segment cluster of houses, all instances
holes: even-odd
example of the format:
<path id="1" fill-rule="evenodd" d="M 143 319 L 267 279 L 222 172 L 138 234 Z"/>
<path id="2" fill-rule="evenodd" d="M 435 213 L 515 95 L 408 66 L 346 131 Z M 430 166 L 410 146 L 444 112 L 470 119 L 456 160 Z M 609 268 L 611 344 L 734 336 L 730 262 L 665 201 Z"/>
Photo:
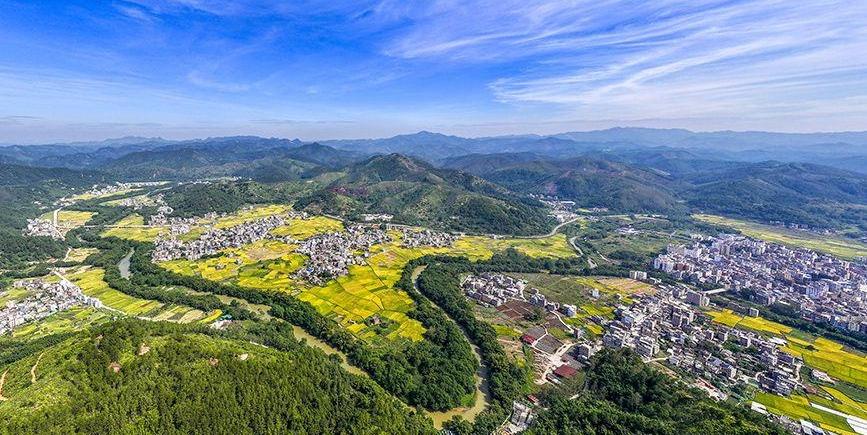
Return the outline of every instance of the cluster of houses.
<path id="1" fill-rule="evenodd" d="M 55 313 L 69 309 L 76 306 L 86 306 L 98 308 L 102 306 L 100 300 L 84 295 L 79 287 L 64 279 L 57 282 L 50 282 L 40 279 L 19 280 L 13 284 L 13 288 L 22 288 L 26 290 L 28 295 L 24 299 L 7 301 L 4 307 L 0 307 L 0 334 L 10 333 L 17 327 L 25 323 L 45 318 Z"/>
<path id="2" fill-rule="evenodd" d="M 467 297 L 487 306 L 497 307 L 512 299 L 525 300 L 524 294 L 527 284 L 526 282 L 506 275 L 487 272 L 477 275 L 470 275 L 464 278 L 461 283 L 461 287 L 464 291 Z"/>
<path id="3" fill-rule="evenodd" d="M 670 245 L 666 252 L 655 259 L 653 266 L 675 278 L 697 284 L 713 285 L 736 291 L 747 290 L 752 291 L 756 302 L 767 305 L 779 303 L 788 305 L 800 311 L 806 320 L 830 324 L 840 329 L 867 333 L 867 265 L 843 260 L 806 249 L 794 249 L 778 244 L 768 243 L 737 235 L 722 235 L 718 237 L 693 236 L 696 240 L 690 246 L 680 245 Z"/>
<path id="4" fill-rule="evenodd" d="M 461 286 L 467 297 L 487 306 L 498 307 L 512 300 L 523 301 L 542 308 L 549 312 L 560 312 L 570 317 L 577 315 L 577 306 L 549 301 L 545 295 L 535 288 L 528 288 L 525 281 L 501 274 L 486 272 L 479 275 L 469 275 L 462 280 Z M 525 296 L 525 289 L 528 296 Z"/>
<path id="5" fill-rule="evenodd" d="M 64 237 L 63 234 L 57 226 L 52 221 L 38 218 L 33 219 L 28 219 L 26 228 L 23 231 L 23 235 L 28 236 L 37 236 L 50 237 L 61 241 Z"/>
<path id="6" fill-rule="evenodd" d="M 196 260 L 206 256 L 213 255 L 226 248 L 238 248 L 250 243 L 267 238 L 275 238 L 270 231 L 285 224 L 284 219 L 280 216 L 268 216 L 224 229 L 216 228 L 211 229 L 197 239 L 189 242 L 183 242 L 172 235 L 168 237 L 161 237 L 155 240 L 152 255 L 152 261 L 157 262 L 184 258 L 190 260 Z"/>
<path id="7" fill-rule="evenodd" d="M 668 367 L 697 380 L 695 385 L 709 393 L 713 397 L 723 401 L 737 385 L 752 384 L 770 392 L 787 396 L 799 385 L 799 374 L 803 363 L 796 357 L 780 349 L 787 343 L 783 338 L 767 338 L 755 333 L 731 328 L 711 322 L 702 312 L 703 300 L 698 304 L 693 292 L 682 285 L 659 285 L 656 294 L 637 295 L 632 305 L 618 307 L 615 311 L 615 319 L 605 323 L 602 345 L 613 348 L 629 347 L 633 349 L 646 361 L 654 360 L 664 362 Z"/>
<path id="8" fill-rule="evenodd" d="M 549 215 L 553 217 L 559 223 L 570 221 L 578 217 L 578 214 L 573 211 L 576 205 L 575 201 L 567 200 L 547 199 L 543 199 L 540 201 L 549 208 Z"/>
<path id="9" fill-rule="evenodd" d="M 164 198 L 162 194 L 158 194 L 151 197 L 145 194 L 121 199 L 119 205 L 123 207 L 131 207 L 136 210 L 139 210 L 145 207 L 159 207 L 158 212 L 162 214 L 170 214 L 174 211 L 172 208 L 166 205 Z"/>
<path id="10" fill-rule="evenodd" d="M 377 213 L 373 213 L 371 214 L 362 214 L 361 219 L 365 222 L 389 222 L 395 217 L 391 214 Z"/>
<path id="11" fill-rule="evenodd" d="M 427 229 L 421 230 L 415 230 L 403 228 L 401 242 L 402 246 L 410 248 L 423 247 L 446 247 L 450 246 L 457 240 L 457 236 L 449 233 L 433 231 Z"/>
<path id="12" fill-rule="evenodd" d="M 296 273 L 296 277 L 315 285 L 323 285 L 331 279 L 348 274 L 348 267 L 354 264 L 363 264 L 372 246 L 390 241 L 388 234 L 377 226 L 363 225 L 350 225 L 345 231 L 321 234 L 302 241 L 296 251 L 309 257 L 304 266 Z"/>

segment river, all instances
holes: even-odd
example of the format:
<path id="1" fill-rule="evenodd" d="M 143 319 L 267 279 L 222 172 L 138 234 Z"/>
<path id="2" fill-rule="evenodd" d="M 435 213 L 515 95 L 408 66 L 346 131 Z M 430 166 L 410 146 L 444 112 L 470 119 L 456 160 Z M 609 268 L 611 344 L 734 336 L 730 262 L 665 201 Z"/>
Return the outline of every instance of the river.
<path id="1" fill-rule="evenodd" d="M 476 417 L 487 408 L 491 400 L 489 385 L 489 376 L 488 369 L 482 362 L 482 358 L 479 349 L 469 338 L 464 330 L 458 326 L 462 332 L 463 332 L 473 351 L 479 364 L 479 368 L 476 373 L 475 377 L 476 383 L 475 400 L 471 407 L 458 407 L 447 411 L 437 412 L 427 412 L 434 422 L 436 428 L 441 430 L 443 423 L 458 415 L 462 416 L 465 421 L 474 422 Z M 413 271 L 412 278 L 413 285 L 416 287 L 416 291 L 420 292 L 417 287 L 417 278 L 427 266 L 419 266 Z"/>
<path id="2" fill-rule="evenodd" d="M 130 270 L 130 264 L 131 258 L 135 251 L 132 248 L 127 255 L 121 259 L 117 265 L 120 273 L 121 277 L 125 279 L 129 279 L 131 275 Z"/>

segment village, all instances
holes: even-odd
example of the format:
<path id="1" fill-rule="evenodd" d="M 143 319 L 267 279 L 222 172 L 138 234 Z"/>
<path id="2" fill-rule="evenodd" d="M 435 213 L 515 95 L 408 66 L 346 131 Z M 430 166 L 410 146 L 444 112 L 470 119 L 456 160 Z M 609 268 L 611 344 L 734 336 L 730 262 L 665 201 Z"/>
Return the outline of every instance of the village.
<path id="1" fill-rule="evenodd" d="M 315 285 L 322 285 L 330 280 L 347 274 L 350 265 L 363 263 L 373 245 L 387 242 L 391 240 L 386 231 L 375 226 L 365 225 L 352 225 L 347 227 L 346 231 L 328 233 L 315 236 L 303 241 L 295 251 L 309 257 L 304 266 L 296 273 L 297 277 Z"/>
<path id="2" fill-rule="evenodd" d="M 670 245 L 665 253 L 658 256 L 652 265 L 676 279 L 699 285 L 719 287 L 729 290 L 754 292 L 753 299 L 761 305 L 782 304 L 797 308 L 806 320 L 828 324 L 842 330 L 867 333 L 867 265 L 843 260 L 806 249 L 793 249 L 782 245 L 760 241 L 737 235 L 722 235 L 718 237 L 707 237 L 695 235 L 692 246 Z"/>
<path id="3" fill-rule="evenodd" d="M 0 307 L 0 335 L 11 333 L 17 327 L 29 322 L 40 320 L 58 312 L 67 310 L 74 307 L 91 307 L 98 308 L 102 306 L 101 302 L 97 299 L 86 296 L 78 286 L 64 279 L 57 282 L 52 282 L 41 279 L 17 280 L 11 288 L 24 289 L 28 294 L 24 299 L 7 301 L 4 307 Z"/>
<path id="4" fill-rule="evenodd" d="M 541 324 L 530 327 L 523 332 L 520 338 L 522 343 L 532 349 L 535 355 L 534 362 L 534 370 L 537 374 L 536 384 L 549 382 L 557 384 L 576 375 L 582 364 L 591 355 L 586 343 L 577 343 L 576 339 L 580 339 L 583 335 L 582 331 L 564 322 L 563 317 L 570 318 L 577 314 L 577 306 L 549 301 L 537 288 L 528 288 L 526 282 L 506 275 L 486 272 L 479 275 L 471 275 L 464 278 L 461 283 L 461 287 L 468 298 L 482 305 L 494 308 L 509 318 L 525 318 L 540 317 Z M 553 330 L 564 331 L 559 334 Z"/>
<path id="5" fill-rule="evenodd" d="M 161 237 L 155 240 L 154 247 L 151 257 L 153 262 L 168 261 L 183 258 L 190 260 L 196 260 L 203 257 L 216 254 L 223 249 L 242 246 L 260 240 L 268 238 L 279 238 L 269 233 L 272 229 L 283 226 L 285 222 L 281 216 L 269 216 L 267 217 L 244 223 L 226 229 L 212 228 L 195 240 L 188 242 L 184 242 L 176 238 L 174 233 L 168 237 Z"/>

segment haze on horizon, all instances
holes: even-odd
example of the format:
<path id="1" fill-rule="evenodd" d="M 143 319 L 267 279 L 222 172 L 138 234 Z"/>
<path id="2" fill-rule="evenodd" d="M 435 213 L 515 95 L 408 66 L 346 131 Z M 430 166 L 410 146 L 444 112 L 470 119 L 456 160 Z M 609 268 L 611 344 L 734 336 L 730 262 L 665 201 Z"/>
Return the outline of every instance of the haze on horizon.
<path id="1" fill-rule="evenodd" d="M 367 0 L 363 1 L 195 0 L 40 1 L 8 0 L 0 4 L 0 143 L 42 143 L 137 135 L 179 139 L 245 134 L 306 139 L 381 137 L 423 130 L 467 136 L 558 132 L 628 126 L 714 130 L 757 130 L 795 132 L 867 130 L 867 2 L 827 1 L 663 0 L 641 4 L 625 1 Z"/>

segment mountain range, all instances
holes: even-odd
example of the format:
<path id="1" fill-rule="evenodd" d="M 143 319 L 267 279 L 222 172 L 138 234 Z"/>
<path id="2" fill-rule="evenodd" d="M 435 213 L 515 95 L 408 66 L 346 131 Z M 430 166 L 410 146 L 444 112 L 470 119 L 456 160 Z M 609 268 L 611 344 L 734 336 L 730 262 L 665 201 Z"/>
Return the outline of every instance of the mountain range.
<path id="1" fill-rule="evenodd" d="M 493 222 L 502 222 L 512 234 L 529 234 L 549 225 L 534 196 L 573 200 L 581 207 L 604 207 L 616 212 L 678 214 L 709 212 L 762 221 L 775 221 L 827 228 L 856 228 L 867 232 L 867 166 L 867 133 L 788 134 L 757 132 L 696 133 L 685 130 L 622 128 L 545 136 L 529 135 L 469 138 L 426 132 L 383 139 L 341 140 L 309 143 L 298 140 L 241 136 L 178 141 L 131 137 L 100 142 L 0 147 L 0 162 L 46 168 L 61 167 L 97 178 L 119 180 L 193 180 L 205 178 L 238 177 L 264 183 L 308 180 L 320 189 L 306 193 L 299 203 L 313 210 L 346 215 L 381 212 L 395 215 L 400 221 L 472 231 L 497 232 Z M 7 179 L 28 178 L 9 171 Z"/>

